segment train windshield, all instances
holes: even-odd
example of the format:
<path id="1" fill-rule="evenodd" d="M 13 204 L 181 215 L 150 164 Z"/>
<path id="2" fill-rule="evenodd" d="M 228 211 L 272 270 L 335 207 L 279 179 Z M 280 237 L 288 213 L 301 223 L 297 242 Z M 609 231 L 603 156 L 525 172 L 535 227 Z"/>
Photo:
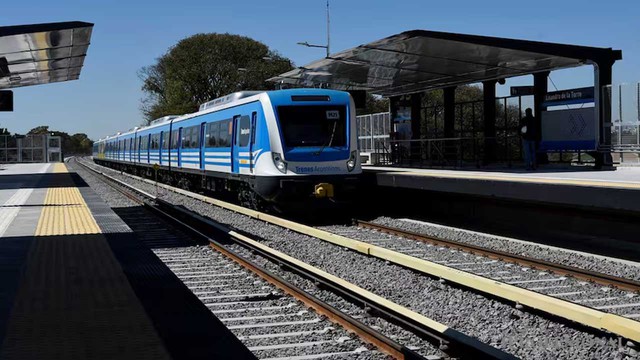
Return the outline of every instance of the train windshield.
<path id="1" fill-rule="evenodd" d="M 286 147 L 341 147 L 346 146 L 346 110 L 344 106 L 278 106 L 278 116 L 281 130 L 283 134 L 284 142 Z"/>

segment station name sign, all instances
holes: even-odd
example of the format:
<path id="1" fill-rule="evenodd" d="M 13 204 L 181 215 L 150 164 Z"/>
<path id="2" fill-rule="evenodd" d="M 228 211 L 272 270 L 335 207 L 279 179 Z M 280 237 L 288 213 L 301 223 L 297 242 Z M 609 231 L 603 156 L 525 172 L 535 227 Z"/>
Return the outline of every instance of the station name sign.
<path id="1" fill-rule="evenodd" d="M 594 87 L 583 87 L 585 88 L 580 88 L 565 90 L 560 91 L 550 92 L 546 94 L 544 99 L 543 106 L 552 106 L 574 104 L 585 103 L 594 101 Z"/>
<path id="2" fill-rule="evenodd" d="M 511 87 L 510 88 L 510 95 L 513 96 L 525 96 L 534 95 L 534 86 L 513 86 Z"/>

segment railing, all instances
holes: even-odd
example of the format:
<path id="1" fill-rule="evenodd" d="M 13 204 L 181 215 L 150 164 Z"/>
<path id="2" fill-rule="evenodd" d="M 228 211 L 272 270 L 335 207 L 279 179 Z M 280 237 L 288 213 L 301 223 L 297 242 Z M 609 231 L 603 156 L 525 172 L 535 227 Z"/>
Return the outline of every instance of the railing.
<path id="1" fill-rule="evenodd" d="M 603 100 L 605 104 L 611 107 L 611 117 L 612 125 L 610 129 L 611 133 L 611 146 L 610 150 L 612 154 L 614 162 L 627 165 L 640 165 L 640 83 L 625 83 L 618 85 L 613 85 L 605 87 L 603 91 Z"/>
<path id="2" fill-rule="evenodd" d="M 371 152 L 378 154 L 371 163 L 375 165 L 388 165 L 412 167 L 432 167 L 453 168 L 474 167 L 479 168 L 488 166 L 497 167 L 522 166 L 522 151 L 521 138 L 517 136 L 501 137 L 493 138 L 448 138 L 413 140 L 391 140 L 389 148 L 384 147 L 376 148 Z M 583 152 L 571 152 L 538 153 L 541 163 L 586 163 L 593 162 L 593 157 Z M 487 165 L 485 157 L 489 155 L 493 159 Z"/>

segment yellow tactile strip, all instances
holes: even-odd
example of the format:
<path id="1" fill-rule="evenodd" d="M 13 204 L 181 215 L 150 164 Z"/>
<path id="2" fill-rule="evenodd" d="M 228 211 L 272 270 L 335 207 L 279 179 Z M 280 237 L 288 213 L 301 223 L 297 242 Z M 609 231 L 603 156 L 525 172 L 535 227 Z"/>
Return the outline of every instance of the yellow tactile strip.
<path id="1" fill-rule="evenodd" d="M 69 172 L 65 164 L 63 163 L 56 163 L 53 165 L 52 172 L 55 173 L 67 173 Z"/>
<path id="2" fill-rule="evenodd" d="M 100 229 L 85 202 L 78 188 L 72 187 L 63 187 L 61 188 L 50 188 L 46 195 L 44 205 L 36 230 L 35 236 L 65 235 L 86 234 L 101 233 Z"/>

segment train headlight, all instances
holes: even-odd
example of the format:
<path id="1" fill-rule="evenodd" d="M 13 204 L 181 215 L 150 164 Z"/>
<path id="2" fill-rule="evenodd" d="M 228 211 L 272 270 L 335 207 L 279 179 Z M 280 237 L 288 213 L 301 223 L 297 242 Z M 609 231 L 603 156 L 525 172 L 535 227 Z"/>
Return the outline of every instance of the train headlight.
<path id="1" fill-rule="evenodd" d="M 282 158 L 281 154 L 277 153 L 272 153 L 272 157 L 274 164 L 278 170 L 284 174 L 286 174 L 287 170 L 287 164 Z"/>
<path id="2" fill-rule="evenodd" d="M 353 171 L 356 165 L 357 161 L 357 154 L 358 152 L 359 151 L 355 150 L 350 153 L 350 157 L 346 164 L 347 164 L 347 168 L 349 172 Z"/>

